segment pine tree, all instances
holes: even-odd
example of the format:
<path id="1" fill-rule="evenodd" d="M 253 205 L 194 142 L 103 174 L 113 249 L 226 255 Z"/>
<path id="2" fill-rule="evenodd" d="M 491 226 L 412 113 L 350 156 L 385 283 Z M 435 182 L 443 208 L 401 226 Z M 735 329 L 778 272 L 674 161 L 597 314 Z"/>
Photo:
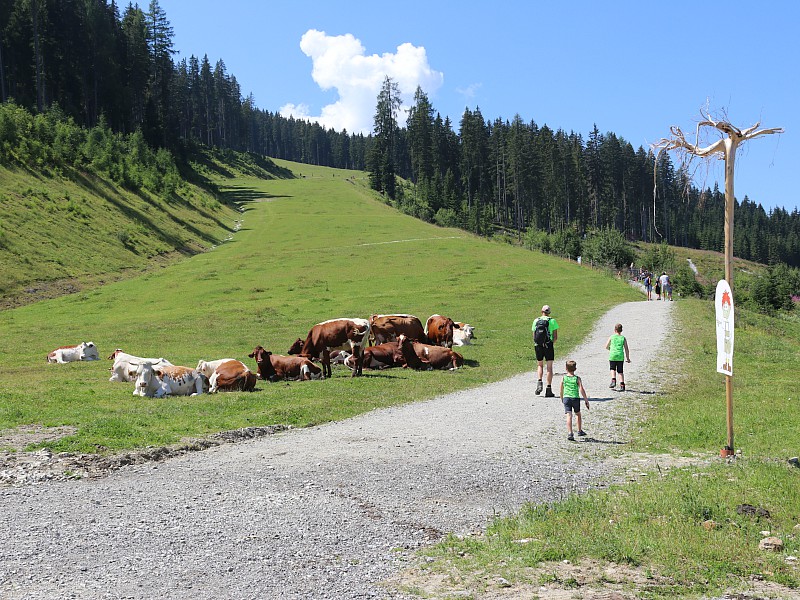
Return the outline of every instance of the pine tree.
<path id="1" fill-rule="evenodd" d="M 379 95 L 374 119 L 373 138 L 373 146 L 370 155 L 370 183 L 372 188 L 383 193 L 394 201 L 396 195 L 396 182 L 395 178 L 396 170 L 395 143 L 397 136 L 397 114 L 402 104 L 398 84 L 386 75 Z"/>

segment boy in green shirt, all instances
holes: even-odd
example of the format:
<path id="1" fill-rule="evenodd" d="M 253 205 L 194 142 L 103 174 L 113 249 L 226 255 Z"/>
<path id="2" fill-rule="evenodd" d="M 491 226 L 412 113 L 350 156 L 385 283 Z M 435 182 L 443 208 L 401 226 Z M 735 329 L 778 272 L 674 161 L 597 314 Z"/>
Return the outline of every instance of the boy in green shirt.
<path id="1" fill-rule="evenodd" d="M 570 359 L 566 364 L 567 375 L 563 377 L 560 390 L 560 396 L 565 410 L 568 435 L 567 439 L 574 442 L 573 427 L 573 410 L 577 417 L 578 436 L 587 436 L 582 427 L 582 418 L 580 404 L 581 394 L 585 401 L 585 408 L 589 411 L 589 400 L 584 388 L 580 377 L 575 375 L 576 367 L 576 362 Z"/>
<path id="2" fill-rule="evenodd" d="M 615 333 L 610 336 L 605 346 L 609 351 L 609 359 L 611 378 L 610 388 L 613 389 L 616 387 L 618 373 L 620 383 L 620 391 L 625 391 L 626 389 L 623 370 L 624 360 L 629 363 L 631 362 L 627 340 L 622 334 L 623 325 L 619 323 L 615 325 Z"/>

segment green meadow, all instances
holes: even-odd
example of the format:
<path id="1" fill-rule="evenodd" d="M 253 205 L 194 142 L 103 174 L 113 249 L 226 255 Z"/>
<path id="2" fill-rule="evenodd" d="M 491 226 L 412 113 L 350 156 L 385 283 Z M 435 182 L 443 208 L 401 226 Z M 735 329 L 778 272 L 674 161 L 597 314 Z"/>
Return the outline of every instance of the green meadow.
<path id="1" fill-rule="evenodd" d="M 220 217 L 222 235 L 240 218 L 243 226 L 231 239 L 212 250 L 136 277 L 0 313 L 0 430 L 31 424 L 75 426 L 75 435 L 46 444 L 55 451 L 102 452 L 173 443 L 185 438 L 229 429 L 274 424 L 305 426 L 354 415 L 374 408 L 416 400 L 500 379 L 533 368 L 529 325 L 543 303 L 552 305 L 562 327 L 559 342 L 565 350 L 579 342 L 598 316 L 616 303 L 638 297 L 628 286 L 570 262 L 483 239 L 456 229 L 443 229 L 400 214 L 367 189 L 365 173 L 280 163 L 293 171 L 296 177 L 267 180 L 241 174 L 216 181 L 222 204 L 239 206 L 241 213 L 227 210 Z M 393 312 L 413 313 L 423 320 L 437 312 L 475 325 L 478 343 L 463 349 L 466 367 L 456 372 L 416 372 L 400 369 L 368 373 L 354 379 L 346 369 L 336 370 L 330 381 L 273 383 L 260 382 L 256 392 L 155 399 L 132 397 L 133 383 L 109 383 L 110 354 L 116 347 L 139 356 L 165 357 L 174 363 L 194 367 L 199 359 L 236 358 L 255 368 L 248 355 L 257 344 L 282 354 L 317 322 L 338 317 L 360 317 Z M 50 349 L 87 340 L 100 347 L 101 361 L 49 366 L 44 360 Z M 594 289 L 590 303 L 581 292 Z"/>

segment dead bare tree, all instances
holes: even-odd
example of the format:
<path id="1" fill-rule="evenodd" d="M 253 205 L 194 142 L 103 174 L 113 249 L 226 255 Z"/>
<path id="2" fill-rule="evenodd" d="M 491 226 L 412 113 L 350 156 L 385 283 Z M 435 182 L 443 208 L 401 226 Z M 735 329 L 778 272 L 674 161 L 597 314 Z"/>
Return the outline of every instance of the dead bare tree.
<path id="1" fill-rule="evenodd" d="M 760 136 L 784 132 L 783 128 L 775 128 L 759 129 L 760 122 L 743 130 L 733 125 L 726 119 L 713 119 L 707 110 L 700 109 L 702 119 L 697 124 L 694 143 L 690 142 L 680 127 L 670 126 L 671 136 L 662 139 L 650 146 L 657 151 L 654 170 L 654 223 L 656 207 L 656 171 L 660 152 L 676 150 L 680 156 L 682 167 L 688 171 L 688 165 L 694 156 L 707 159 L 716 158 L 725 160 L 725 193 L 726 209 L 725 232 L 725 245 L 732 253 L 733 241 L 734 172 L 736 151 L 741 143 Z M 713 129 L 721 138 L 711 143 L 705 143 L 707 127 Z M 731 274 L 726 270 L 726 278 L 731 286 L 733 285 Z M 726 249 L 726 266 L 728 257 Z"/>

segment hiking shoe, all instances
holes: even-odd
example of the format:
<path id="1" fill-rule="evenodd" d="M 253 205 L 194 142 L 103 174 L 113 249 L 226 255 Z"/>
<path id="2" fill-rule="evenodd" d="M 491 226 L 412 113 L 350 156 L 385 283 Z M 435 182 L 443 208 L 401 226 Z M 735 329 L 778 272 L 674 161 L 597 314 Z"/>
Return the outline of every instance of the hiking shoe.
<path id="1" fill-rule="evenodd" d="M 550 386 L 548 386 L 546 391 L 545 393 L 545 397 L 555 397 L 555 395 L 552 390 Z"/>
<path id="2" fill-rule="evenodd" d="M 574 435 L 571 432 L 567 437 L 568 441 L 575 441 Z"/>
<path id="3" fill-rule="evenodd" d="M 616 387 L 616 380 L 614 379 L 612 379 L 610 384 L 609 387 L 610 388 L 612 389 Z"/>
<path id="4" fill-rule="evenodd" d="M 543 388 L 543 384 L 542 380 L 538 380 L 535 392 L 536 396 L 537 395 L 541 393 Z"/>
<path id="5" fill-rule="evenodd" d="M 624 383 L 620 384 L 620 391 L 626 391 L 626 387 Z"/>
<path id="6" fill-rule="evenodd" d="M 587 434 L 583 430 L 579 430 L 577 434 L 579 436 L 586 436 Z"/>

